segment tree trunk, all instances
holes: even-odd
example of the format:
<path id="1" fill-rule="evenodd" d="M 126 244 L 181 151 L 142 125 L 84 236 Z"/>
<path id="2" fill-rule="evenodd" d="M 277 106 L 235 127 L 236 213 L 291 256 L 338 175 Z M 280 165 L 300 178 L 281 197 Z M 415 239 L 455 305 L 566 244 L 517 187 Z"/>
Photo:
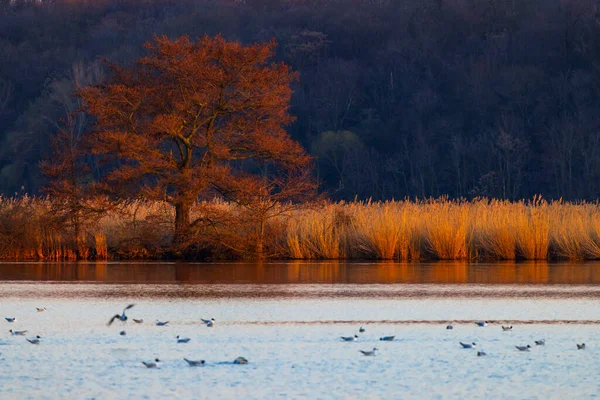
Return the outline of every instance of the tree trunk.
<path id="1" fill-rule="evenodd" d="M 175 219 L 175 233 L 173 242 L 175 246 L 180 246 L 184 244 L 187 240 L 190 226 L 190 215 L 191 205 L 188 203 L 180 203 L 175 205 L 175 210 L 176 214 Z"/>
<path id="2" fill-rule="evenodd" d="M 260 260 L 264 260 L 265 258 L 263 247 L 264 239 L 265 226 L 265 222 L 264 217 L 261 217 L 260 221 L 258 238 L 257 239 L 256 247 L 257 259 Z"/>

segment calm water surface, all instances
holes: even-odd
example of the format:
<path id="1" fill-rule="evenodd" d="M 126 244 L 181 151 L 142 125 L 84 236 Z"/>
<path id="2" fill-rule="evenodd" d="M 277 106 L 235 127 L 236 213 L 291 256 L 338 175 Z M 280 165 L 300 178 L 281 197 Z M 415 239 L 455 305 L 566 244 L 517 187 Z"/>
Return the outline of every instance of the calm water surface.
<path id="1" fill-rule="evenodd" d="M 600 303 L 600 264 L 499 263 L 495 264 L 441 263 L 428 264 L 271 262 L 267 263 L 192 264 L 174 263 L 10 263 L 0 264 L 0 317 L 17 316 L 17 322 L 0 324 L 0 398 L 293 398 L 495 398 L 536 399 L 595 398 L 600 392 Z M 137 304 L 127 315 L 145 320 L 143 324 L 117 322 L 108 328 L 105 322 L 129 303 Z M 38 346 L 7 332 L 12 328 L 43 336 Z M 489 355 L 477 358 L 476 351 L 462 349 L 457 342 L 474 341 Z M 513 347 L 546 338 L 546 346 L 534 346 L 530 352 L 520 352 Z M 164 361 L 158 370 L 146 369 L 140 362 L 158 357 Z M 362 324 L 366 329 L 357 342 L 343 343 L 338 337 L 355 335 Z M 206 359 L 205 367 L 189 368 L 182 358 Z M 364 357 L 358 352 L 377 346 L 381 351 L 374 357 Z M 239 366 L 229 363 L 238 356 L 246 356 L 251 364 Z M 207 329 L 199 319 L 214 317 L 218 323 Z M 175 335 L 191 337 L 189 344 L 176 344 Z M 396 335 L 396 342 L 379 342 L 379 336 Z M 479 329 L 473 321 L 486 319 L 492 323 Z M 170 320 L 167 327 L 156 327 L 154 320 Z M 502 332 L 501 324 L 514 325 L 513 332 Z M 585 342 L 587 349 L 577 350 L 575 344 Z M 445 330 L 447 322 L 454 322 L 454 330 Z M 47 307 L 47 312 L 36 313 L 36 307 Z"/>

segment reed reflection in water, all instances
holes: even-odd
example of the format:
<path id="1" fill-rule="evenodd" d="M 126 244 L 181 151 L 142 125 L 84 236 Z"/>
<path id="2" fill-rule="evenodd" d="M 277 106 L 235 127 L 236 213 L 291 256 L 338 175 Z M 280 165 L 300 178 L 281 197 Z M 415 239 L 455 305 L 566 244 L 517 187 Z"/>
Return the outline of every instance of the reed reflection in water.
<path id="1" fill-rule="evenodd" d="M 132 262 L 128 263 L 109 262 L 49 263 L 0 263 L 0 281 L 61 281 L 127 283 L 245 284 L 249 283 L 272 284 L 301 283 L 313 284 L 317 283 L 384 284 L 584 284 L 600 284 L 600 262 L 573 263 L 517 262 L 475 263 L 442 261 L 431 263 L 349 262 L 330 261 L 320 262 L 291 261 L 283 262 L 193 263 Z"/>

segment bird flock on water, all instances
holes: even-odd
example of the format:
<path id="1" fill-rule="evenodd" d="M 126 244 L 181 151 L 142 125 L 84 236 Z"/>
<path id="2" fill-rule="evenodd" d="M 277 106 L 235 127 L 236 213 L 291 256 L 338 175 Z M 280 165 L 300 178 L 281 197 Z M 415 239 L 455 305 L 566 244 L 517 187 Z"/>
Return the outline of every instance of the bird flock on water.
<path id="1" fill-rule="evenodd" d="M 517 345 L 513 346 L 519 351 L 524 352 L 529 352 L 532 347 L 530 344 L 526 344 L 522 345 Z M 469 343 L 458 342 L 463 348 L 468 349 L 473 349 L 477 347 L 477 343 L 473 342 Z M 535 346 L 544 346 L 546 342 L 545 339 L 534 340 Z M 501 325 L 502 331 L 505 332 L 509 332 L 513 330 L 513 325 L 507 326 Z M 480 327 L 484 327 L 488 326 L 488 321 L 479 321 L 475 324 Z M 482 350 L 477 350 L 477 356 L 485 356 L 488 354 Z M 579 350 L 585 349 L 585 343 L 580 344 L 576 344 L 576 348 Z M 453 329 L 453 325 L 448 325 L 445 329 Z"/>
<path id="2" fill-rule="evenodd" d="M 464 342 L 460 341 L 459 344 L 463 349 L 473 349 L 478 348 L 477 342 Z M 357 342 L 360 337 L 356 334 L 352 336 L 341 336 L 340 339 L 345 342 Z M 529 352 L 532 347 L 529 343 L 522 345 L 517 345 L 513 346 L 519 351 L 524 352 Z M 374 347 L 372 350 L 359 350 L 359 352 L 366 356 L 374 356 L 379 349 Z M 487 327 L 490 321 L 476 321 L 475 324 L 479 327 Z M 513 329 L 513 325 L 507 326 L 501 325 L 502 332 L 511 332 Z M 396 336 L 384 336 L 379 339 L 381 341 L 394 341 Z M 534 340 L 535 346 L 544 346 L 546 342 L 545 339 Z M 579 350 L 584 350 L 586 347 L 585 343 L 578 344 L 577 342 L 576 347 Z M 478 350 L 476 354 L 479 356 L 485 356 L 488 354 L 483 350 Z M 359 333 L 363 333 L 367 331 L 362 325 L 359 329 Z M 446 326 L 446 330 L 453 330 L 454 326 L 450 324 Z"/>
<path id="3" fill-rule="evenodd" d="M 129 304 L 124 308 L 120 314 L 114 314 L 105 325 L 110 326 L 116 321 L 121 321 L 124 325 L 129 319 L 126 312 L 134 307 L 136 304 Z M 479 348 L 477 342 L 465 342 L 459 341 L 459 345 L 465 349 L 478 349 L 477 356 L 485 356 L 488 354 L 484 350 Z M 159 358 L 155 358 L 154 360 L 141 362 L 145 367 L 151 369 L 158 368 L 161 362 Z M 205 360 L 192 360 L 184 357 L 183 359 L 190 367 L 196 367 L 205 365 Z M 40 335 L 30 336 L 25 339 L 33 345 L 38 345 L 43 341 Z M 355 334 L 351 336 L 340 336 L 342 342 L 355 342 L 359 341 L 359 335 Z M 529 352 L 533 347 L 529 344 L 522 344 L 513 346 L 520 352 Z M 375 347 L 369 350 L 359 350 L 359 352 L 365 356 L 375 356 L 379 349 Z M 16 330 L 10 329 L 9 332 L 12 336 L 27 336 L 28 330 Z M 190 342 L 191 338 L 179 336 L 178 334 L 175 338 L 177 344 L 184 344 Z M 207 327 L 213 327 L 216 322 L 214 318 L 200 320 Z M 248 364 L 248 360 L 243 357 L 237 357 L 232 364 Z M 395 340 L 395 336 L 383 336 L 378 339 L 383 342 L 390 342 Z M 534 340 L 534 346 L 545 346 L 547 340 L 543 339 Z M 168 325 L 170 321 L 164 321 L 156 320 L 155 325 L 159 327 L 163 327 Z M 476 321 L 475 324 L 479 327 L 487 327 L 490 321 Z M 501 325 L 502 332 L 511 332 L 513 329 L 513 325 L 507 326 Z M 585 343 L 576 343 L 577 350 L 584 350 L 586 347 Z M 11 324 L 18 319 L 15 317 L 5 317 L 6 321 Z M 135 324 L 143 324 L 145 320 L 141 319 L 132 318 Z M 360 326 L 358 332 L 362 334 L 366 332 L 366 327 Z M 48 310 L 44 307 L 42 308 L 36 308 L 37 312 L 44 312 Z M 450 324 L 446 326 L 446 330 L 453 330 L 454 326 Z M 126 331 L 122 330 L 118 333 L 122 336 L 126 336 Z"/>
<path id="4" fill-rule="evenodd" d="M 115 321 L 119 321 L 125 325 L 129 319 L 127 315 L 127 311 L 133 308 L 136 304 L 129 304 L 124 308 L 120 314 L 113 315 L 108 321 L 106 325 L 110 327 Z M 158 357 L 150 361 L 140 361 L 147 368 L 152 369 L 159 368 L 161 361 Z M 184 357 L 183 359 L 190 367 L 196 367 L 205 365 L 205 360 L 192 360 Z M 26 337 L 27 342 L 36 345 L 40 345 L 42 342 L 42 338 L 39 334 L 31 337 Z M 10 329 L 9 332 L 12 336 L 26 336 L 28 332 L 27 330 L 16 330 Z M 175 338 L 177 344 L 184 344 L 190 342 L 191 338 L 179 336 L 178 334 Z M 202 323 L 207 327 L 213 327 L 216 322 L 214 318 L 208 319 L 201 319 Z M 238 357 L 231 362 L 234 364 L 248 364 L 248 360 L 244 357 Z M 164 321 L 156 320 L 155 325 L 159 327 L 163 327 L 168 325 L 170 321 Z M 18 320 L 16 317 L 5 317 L 6 322 L 11 324 Z M 141 319 L 132 318 L 135 324 L 143 324 L 145 320 Z M 37 312 L 44 312 L 48 310 L 44 307 L 42 308 L 36 308 Z M 126 336 L 126 331 L 122 329 L 119 333 L 120 336 Z"/>

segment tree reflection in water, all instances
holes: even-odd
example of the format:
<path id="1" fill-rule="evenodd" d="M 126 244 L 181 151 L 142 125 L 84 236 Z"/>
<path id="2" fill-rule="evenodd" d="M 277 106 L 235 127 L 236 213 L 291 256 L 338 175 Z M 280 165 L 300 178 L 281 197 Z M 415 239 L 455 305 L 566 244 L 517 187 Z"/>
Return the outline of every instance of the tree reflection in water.
<path id="1" fill-rule="evenodd" d="M 322 261 L 287 261 L 283 262 L 191 263 L 177 262 L 166 263 L 156 262 L 132 262 L 128 263 L 110 262 L 46 263 L 0 263 L 0 281 L 67 281 L 121 283 L 174 283 L 207 284 L 213 283 L 228 284 L 272 284 L 301 283 L 391 284 L 396 283 L 413 284 L 600 284 L 600 262 L 574 263 L 520 262 L 474 263 L 450 261 L 427 263 L 358 262 Z"/>

